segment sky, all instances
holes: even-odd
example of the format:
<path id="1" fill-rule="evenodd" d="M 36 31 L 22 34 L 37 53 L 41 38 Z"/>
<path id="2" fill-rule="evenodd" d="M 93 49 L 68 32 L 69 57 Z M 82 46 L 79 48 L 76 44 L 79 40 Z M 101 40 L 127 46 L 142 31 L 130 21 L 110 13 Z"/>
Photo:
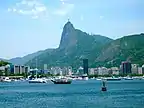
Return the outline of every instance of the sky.
<path id="1" fill-rule="evenodd" d="M 114 39 L 133 34 L 138 34 L 144 32 L 144 0 L 1 0 L 0 3 L 0 58 L 8 59 L 16 57 L 21 57 L 31 53 L 49 48 L 57 48 L 60 42 L 61 34 L 64 25 L 69 18 L 75 28 L 80 29 L 88 33 L 96 34 L 100 34 L 108 37 Z"/>

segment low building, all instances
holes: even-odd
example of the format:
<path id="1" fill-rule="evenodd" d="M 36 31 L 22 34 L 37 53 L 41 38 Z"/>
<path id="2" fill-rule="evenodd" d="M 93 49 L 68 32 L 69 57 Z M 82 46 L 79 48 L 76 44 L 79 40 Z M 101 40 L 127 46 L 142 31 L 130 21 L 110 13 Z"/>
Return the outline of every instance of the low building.
<path id="1" fill-rule="evenodd" d="M 111 69 L 112 75 L 119 75 L 120 71 L 119 73 L 119 68 L 117 67 L 112 67 Z"/>
<path id="2" fill-rule="evenodd" d="M 79 75 L 83 75 L 84 73 L 83 68 L 84 67 L 80 66 L 77 71 L 78 76 Z"/>
<path id="3" fill-rule="evenodd" d="M 132 67 L 131 68 L 132 74 L 138 74 L 138 64 L 132 64 Z"/>
<path id="4" fill-rule="evenodd" d="M 89 70 L 88 74 L 90 75 L 94 75 L 95 73 L 95 68 L 89 68 Z"/>
<path id="5" fill-rule="evenodd" d="M 70 65 L 68 68 L 68 74 L 70 77 L 73 73 L 72 70 L 72 67 Z"/>
<path id="6" fill-rule="evenodd" d="M 98 75 L 108 75 L 109 73 L 108 74 L 108 69 L 105 67 L 99 67 L 98 70 Z"/>
<path id="7" fill-rule="evenodd" d="M 71 71 L 72 70 L 68 67 L 63 67 L 62 69 L 62 73 L 65 77 L 65 75 L 69 75 L 69 74 Z"/>
<path id="8" fill-rule="evenodd" d="M 142 73 L 142 67 L 138 67 L 138 74 L 141 75 Z"/>
<path id="9" fill-rule="evenodd" d="M 47 64 L 44 64 L 44 70 L 47 70 L 48 68 Z"/>

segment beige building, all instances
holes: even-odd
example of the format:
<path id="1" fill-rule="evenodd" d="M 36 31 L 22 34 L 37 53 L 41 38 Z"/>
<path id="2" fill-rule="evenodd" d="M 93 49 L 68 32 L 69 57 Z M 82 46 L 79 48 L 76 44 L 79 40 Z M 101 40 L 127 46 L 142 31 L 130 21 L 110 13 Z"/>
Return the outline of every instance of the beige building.
<path id="1" fill-rule="evenodd" d="M 131 68 L 132 74 L 138 74 L 138 64 L 134 64 L 130 65 L 133 66 Z"/>
<path id="2" fill-rule="evenodd" d="M 108 74 L 108 69 L 105 67 L 99 67 L 98 70 L 98 75 L 108 75 L 109 73 Z"/>
<path id="3" fill-rule="evenodd" d="M 119 75 L 120 71 L 119 73 L 119 68 L 117 67 L 112 67 L 111 69 L 112 75 Z"/>
<path id="4" fill-rule="evenodd" d="M 46 64 L 44 64 L 44 70 L 47 70 L 48 69 L 48 65 Z"/>
<path id="5" fill-rule="evenodd" d="M 98 75 L 99 73 L 99 69 L 97 68 L 89 68 L 89 75 Z"/>
<path id="6" fill-rule="evenodd" d="M 88 74 L 90 75 L 94 75 L 95 73 L 95 68 L 89 68 L 89 70 Z"/>
<path id="7" fill-rule="evenodd" d="M 138 67 L 138 74 L 140 74 L 141 76 L 142 72 L 142 67 Z"/>

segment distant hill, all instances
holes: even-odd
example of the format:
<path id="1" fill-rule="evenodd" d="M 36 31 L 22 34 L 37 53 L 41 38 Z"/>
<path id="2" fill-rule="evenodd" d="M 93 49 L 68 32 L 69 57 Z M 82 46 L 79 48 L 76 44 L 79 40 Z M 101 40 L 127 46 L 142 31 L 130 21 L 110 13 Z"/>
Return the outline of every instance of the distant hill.
<path id="1" fill-rule="evenodd" d="M 7 61 L 7 59 L 0 58 L 0 61 Z"/>
<path id="2" fill-rule="evenodd" d="M 38 62 L 38 66 L 42 68 L 44 64 L 48 64 L 50 66 L 70 66 L 77 67 L 81 65 L 82 65 L 82 58 L 89 58 L 90 63 L 91 62 L 94 62 L 94 58 L 96 58 L 98 57 L 101 50 L 106 44 L 112 41 L 113 40 L 109 38 L 104 36 L 98 35 L 90 35 L 86 33 L 81 31 L 82 30 L 75 29 L 72 23 L 71 22 L 67 22 L 64 26 L 61 38 L 59 47 L 51 52 L 50 53 L 48 52 L 43 53 L 26 63 L 28 65 L 35 67 L 36 61 L 37 58 Z"/>
<path id="3" fill-rule="evenodd" d="M 140 65 L 144 64 L 144 34 L 137 34 L 135 35 L 125 36 L 119 39 L 113 41 L 105 46 L 102 51 L 98 58 L 95 59 L 95 64 L 99 64 L 101 63 L 102 65 L 111 66 L 118 66 L 120 65 L 122 61 L 128 60 L 132 62 L 133 63 L 140 64 Z"/>
<path id="4" fill-rule="evenodd" d="M 4 60 L 9 62 L 11 62 L 9 63 L 20 65 L 24 65 L 24 64 L 32 59 L 37 56 L 43 53 L 48 52 L 50 52 L 54 49 L 45 49 L 47 50 L 40 51 L 30 54 L 27 55 L 23 57 L 19 57 L 13 58 L 9 60 Z"/>

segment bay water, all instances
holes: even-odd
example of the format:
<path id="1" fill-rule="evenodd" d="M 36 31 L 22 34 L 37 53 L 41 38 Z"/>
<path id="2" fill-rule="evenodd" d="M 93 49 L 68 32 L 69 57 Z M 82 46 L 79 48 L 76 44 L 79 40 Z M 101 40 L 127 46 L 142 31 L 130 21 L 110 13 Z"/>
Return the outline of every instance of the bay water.
<path id="1" fill-rule="evenodd" d="M 101 81 L 93 80 L 89 80 L 87 81 L 73 81 L 72 84 L 65 84 L 67 85 L 61 84 L 57 85 L 52 83 L 52 82 L 40 84 L 30 84 L 27 82 L 16 82 L 4 83 L 0 82 L 0 108 L 144 108 L 144 80 L 134 80 L 112 81 L 108 81 L 107 84 L 107 89 L 109 89 L 105 92 L 101 92 Z"/>

